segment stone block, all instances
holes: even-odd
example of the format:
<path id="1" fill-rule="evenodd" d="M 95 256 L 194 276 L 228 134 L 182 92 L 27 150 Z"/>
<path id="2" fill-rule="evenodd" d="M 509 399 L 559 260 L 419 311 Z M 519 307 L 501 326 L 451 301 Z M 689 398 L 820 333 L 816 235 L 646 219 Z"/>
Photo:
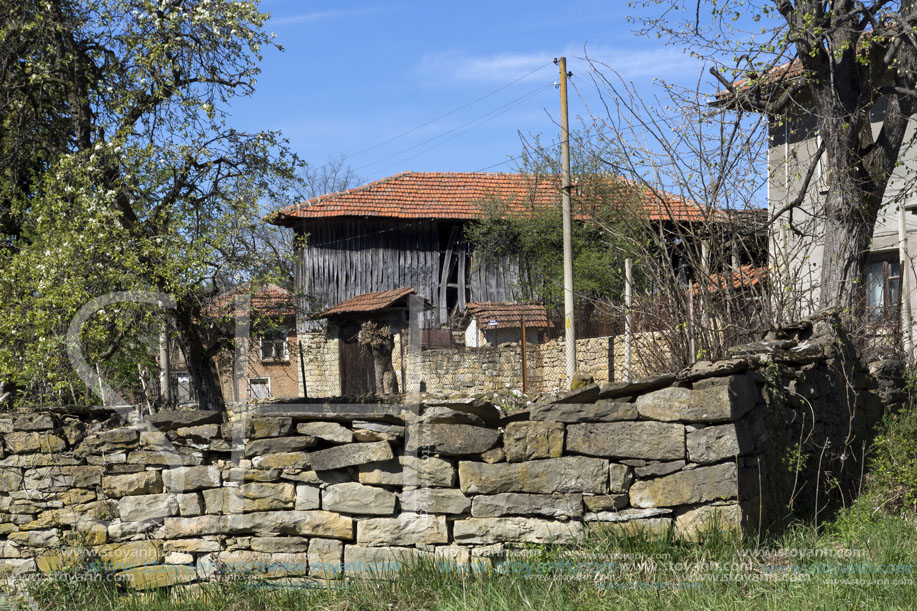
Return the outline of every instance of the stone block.
<path id="1" fill-rule="evenodd" d="M 137 567 L 117 574 L 119 581 L 126 583 L 132 588 L 138 590 L 144 590 L 172 586 L 196 581 L 198 577 L 195 567 L 182 564 L 161 564 L 163 565 Z"/>
<path id="2" fill-rule="evenodd" d="M 714 423 L 734 421 L 739 418 L 755 405 L 760 396 L 754 383 L 749 376 L 738 375 L 725 378 L 713 378 L 696 384 L 693 390 L 677 387 L 663 389 L 638 397 L 636 404 L 639 413 L 642 417 L 669 422 L 676 421 Z"/>
<path id="3" fill-rule="evenodd" d="M 687 463 L 682 459 L 677 461 L 659 462 L 650 462 L 644 465 L 634 466 L 634 474 L 640 478 L 645 478 L 663 476 L 676 472 L 684 468 Z"/>
<path id="4" fill-rule="evenodd" d="M 357 522 L 357 543 L 361 545 L 376 546 L 397 545 L 428 545 L 448 543 L 448 529 L 445 517 L 425 514 L 404 512 L 393 518 L 376 518 L 362 519 Z"/>
<path id="5" fill-rule="evenodd" d="M 737 498 L 737 472 L 735 463 L 724 463 L 717 465 L 697 468 L 650 480 L 635 482 L 630 489 L 631 506 L 642 508 L 657 507 L 668 507 L 708 502 L 717 500 Z"/>
<path id="6" fill-rule="evenodd" d="M 398 496 L 401 511 L 437 514 L 461 514 L 467 512 L 471 507 L 471 500 L 458 490 L 447 488 L 417 488 L 401 492 Z"/>
<path id="7" fill-rule="evenodd" d="M 22 487 L 23 479 L 22 472 L 19 468 L 11 467 L 7 467 L 3 468 L 0 468 L 0 492 L 10 492 L 18 490 Z"/>
<path id="8" fill-rule="evenodd" d="M 384 489 L 355 482 L 348 482 L 329 486 L 322 491 L 322 506 L 325 510 L 354 514 L 381 515 L 392 515 L 395 510 L 396 495 Z"/>
<path id="9" fill-rule="evenodd" d="M 262 469 L 277 469 L 296 468 L 300 469 L 309 467 L 311 463 L 310 454 L 305 452 L 280 452 L 282 453 L 269 454 L 262 456 L 256 456 L 252 458 L 252 464 L 255 468 Z"/>
<path id="10" fill-rule="evenodd" d="M 726 504 L 724 505 L 704 505 L 679 511 L 675 521 L 675 534 L 682 538 L 693 541 L 699 540 L 706 534 L 716 530 L 723 532 L 740 533 L 742 526 L 742 512 L 739 504 Z"/>
<path id="11" fill-rule="evenodd" d="M 455 467 L 448 461 L 440 458 L 406 455 L 398 456 L 397 460 L 361 465 L 359 469 L 359 482 L 365 484 L 378 485 L 429 487 L 450 487 L 454 485 L 456 476 Z"/>
<path id="12" fill-rule="evenodd" d="M 39 452 L 45 454 L 65 451 L 67 447 L 66 442 L 58 436 L 47 432 L 33 432 L 14 432 L 5 434 L 4 437 L 7 448 L 11 453 L 19 454 Z"/>
<path id="13" fill-rule="evenodd" d="M 132 495 L 158 494 L 163 491 L 162 480 L 158 471 L 144 471 L 136 473 L 102 477 L 102 490 L 107 496 L 117 498 Z"/>
<path id="14" fill-rule="evenodd" d="M 206 510 L 208 514 L 268 511 L 294 508 L 296 494 L 294 485 L 287 483 L 249 483 L 236 487 L 227 487 L 211 489 L 203 491 Z"/>
<path id="15" fill-rule="evenodd" d="M 333 512 L 319 510 L 307 511 L 274 511 L 258 512 L 228 516 L 223 516 L 225 532 L 237 534 L 255 534 L 269 536 L 289 535 L 312 536 L 349 540 L 353 539 L 353 519 Z"/>
<path id="16" fill-rule="evenodd" d="M 125 496 L 118 503 L 120 518 L 127 522 L 136 522 L 178 515 L 179 511 L 177 499 L 171 494 L 154 494 L 150 495 Z"/>
<path id="17" fill-rule="evenodd" d="M 293 422 L 291 417 L 258 417 L 247 420 L 246 437 L 251 439 L 255 439 L 271 437 L 279 437 L 287 435 L 292 429 Z"/>
<path id="18" fill-rule="evenodd" d="M 305 510 L 318 509 L 320 506 L 320 490 L 317 486 L 309 485 L 296 485 L 296 496 L 294 509 L 301 511 Z"/>
<path id="19" fill-rule="evenodd" d="M 217 559 L 222 569 L 231 574 L 256 578 L 276 578 L 280 577 L 304 575 L 308 574 L 308 553 L 269 553 L 246 550 L 237 551 L 222 551 L 217 554 Z"/>
<path id="20" fill-rule="evenodd" d="M 274 437 L 254 440 L 250 441 L 245 444 L 245 458 L 260 457 L 271 454 L 294 452 L 299 452 L 315 446 L 318 441 L 313 437 L 303 435 L 298 436 L 282 437 Z"/>
<path id="21" fill-rule="evenodd" d="M 627 492 L 634 479 L 633 469 L 626 465 L 615 463 L 609 463 L 609 492 L 614 493 Z"/>
<path id="22" fill-rule="evenodd" d="M 213 445 L 211 449 L 215 449 L 215 446 L 221 441 L 220 436 L 220 425 L 216 424 L 205 424 L 189 427 L 179 427 L 175 430 L 175 434 L 181 438 L 194 438 L 202 440 L 213 440 Z"/>
<path id="23" fill-rule="evenodd" d="M 497 517 L 515 515 L 533 515 L 553 517 L 561 519 L 580 518 L 583 514 L 583 494 L 577 493 L 564 495 L 560 494 L 499 493 L 494 495 L 478 495 L 474 497 L 471 512 L 472 517 Z"/>
<path id="24" fill-rule="evenodd" d="M 673 510 L 666 508 L 645 508 L 643 509 L 631 508 L 611 511 L 604 511 L 587 513 L 584 519 L 587 521 L 595 521 L 613 523 L 618 523 L 664 517 L 668 518 L 673 515 Z"/>
<path id="25" fill-rule="evenodd" d="M 101 568 L 111 571 L 116 571 L 128 569 L 134 567 L 159 564 L 163 560 L 162 541 L 136 541 L 135 542 L 115 543 L 95 547 L 94 550 Z"/>
<path id="26" fill-rule="evenodd" d="M 83 443 L 84 449 L 89 452 L 115 452 L 123 450 L 128 450 L 137 447 L 139 440 L 139 433 L 135 430 L 123 428 L 101 432 L 84 438 Z"/>
<path id="27" fill-rule="evenodd" d="M 398 574 L 402 568 L 419 558 L 433 558 L 432 553 L 414 548 L 401 546 L 371 547 L 356 545 L 345 545 L 344 550 L 344 574 L 359 576 L 392 576 Z"/>
<path id="28" fill-rule="evenodd" d="M 311 576 L 323 577 L 333 577 L 338 575 L 342 572 L 343 552 L 344 545 L 339 541 L 332 539 L 313 538 L 309 541 L 308 556 L 310 570 L 309 572 Z"/>
<path id="29" fill-rule="evenodd" d="M 220 468 L 216 465 L 204 466 L 179 467 L 162 471 L 162 479 L 165 490 L 175 492 L 191 491 L 219 487 L 221 483 L 221 477 Z"/>
<path id="30" fill-rule="evenodd" d="M 71 488 L 91 488 L 101 484 L 102 469 L 98 466 L 63 466 L 59 467 L 40 467 L 33 469 L 27 469 L 24 473 L 24 485 L 26 489 L 57 492 L 67 490 Z"/>
<path id="31" fill-rule="evenodd" d="M 616 493 L 618 494 L 600 495 L 584 495 L 583 500 L 588 512 L 592 512 L 617 511 L 626 508 L 629 503 L 629 495 L 626 493 Z"/>
<path id="32" fill-rule="evenodd" d="M 529 461 L 522 463 L 504 463 L 490 464 L 462 461 L 459 465 L 460 489 L 467 494 L 490 494 L 506 492 L 547 493 L 572 493 L 579 492 L 606 493 L 608 484 L 608 462 L 602 459 L 583 457 L 563 457 L 561 458 Z"/>
<path id="33" fill-rule="evenodd" d="M 577 521 L 562 522 L 535 518 L 515 517 L 477 518 L 473 517 L 453 522 L 453 536 L 456 543 L 467 544 L 520 543 L 568 543 L 573 541 L 583 533 L 584 528 L 582 523 Z"/>
<path id="34" fill-rule="evenodd" d="M 633 420 L 637 419 L 638 414 L 635 405 L 628 403 L 617 403 L 607 400 L 600 400 L 594 403 L 538 403 L 531 406 L 530 419 L 534 421 L 548 421 L 566 423 L 605 422 Z"/>
<path id="35" fill-rule="evenodd" d="M 676 460 L 685 458 L 684 427 L 678 423 L 642 422 L 590 423 L 567 425 L 566 448 L 568 452 L 598 456 L 618 458 L 638 458 L 652 460 Z"/>
<path id="36" fill-rule="evenodd" d="M 219 541 L 207 539 L 177 539 L 173 540 L 167 540 L 163 541 L 163 551 L 166 553 L 174 552 L 189 553 L 207 553 L 220 551 L 221 545 Z"/>
<path id="37" fill-rule="evenodd" d="M 389 442 L 382 441 L 370 443 L 354 443 L 312 452 L 310 456 L 312 468 L 317 471 L 333 470 L 375 462 L 394 459 Z"/>
<path id="38" fill-rule="evenodd" d="M 519 462 L 527 460 L 543 458 L 557 458 L 562 455 L 564 443 L 564 425 L 558 422 L 512 422 L 507 425 L 504 434 L 504 450 L 507 460 L 511 462 Z"/>
<path id="39" fill-rule="evenodd" d="M 425 449 L 432 453 L 453 456 L 480 454 L 491 449 L 499 442 L 500 434 L 499 430 L 464 424 L 435 424 L 422 423 L 408 426 L 406 430 L 406 452 L 410 453 Z"/>
<path id="40" fill-rule="evenodd" d="M 253 551 L 273 553 L 275 552 L 284 553 L 296 553 L 307 552 L 309 548 L 309 542 L 306 538 L 294 536 L 288 536 L 284 537 L 252 537 L 249 542 L 249 545 Z"/>
<path id="41" fill-rule="evenodd" d="M 26 413 L 13 416 L 10 426 L 4 428 L 9 428 L 9 430 L 4 430 L 0 432 L 27 431 L 41 431 L 53 429 L 55 425 L 54 420 L 51 415 L 38 413 Z"/>
<path id="42" fill-rule="evenodd" d="M 165 410 L 147 416 L 147 420 L 156 430 L 163 431 L 173 430 L 182 427 L 190 427 L 209 424 L 220 424 L 222 421 L 222 413 L 218 411 L 200 410 Z"/>
<path id="43" fill-rule="evenodd" d="M 718 462 L 722 460 L 737 457 L 740 453 L 739 443 L 735 423 L 716 426 L 710 426 L 688 433 L 686 439 L 688 457 L 691 462 L 706 464 Z"/>
<path id="44" fill-rule="evenodd" d="M 315 438 L 334 443 L 351 443 L 353 440 L 353 432 L 340 424 L 333 422 L 307 422 L 297 424 L 297 433 Z"/>

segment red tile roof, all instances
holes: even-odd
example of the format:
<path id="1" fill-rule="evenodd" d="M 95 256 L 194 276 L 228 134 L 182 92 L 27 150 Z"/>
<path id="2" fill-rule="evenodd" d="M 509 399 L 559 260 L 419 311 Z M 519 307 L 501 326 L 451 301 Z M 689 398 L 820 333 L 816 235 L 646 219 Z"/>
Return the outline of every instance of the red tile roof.
<path id="1" fill-rule="evenodd" d="M 718 273 L 710 275 L 707 290 L 710 292 L 717 292 L 725 290 L 728 288 L 735 290 L 745 287 L 751 287 L 756 286 L 766 279 L 767 271 L 766 267 L 757 267 L 751 264 L 747 264 L 739 267 L 739 268 L 723 274 Z M 693 289 L 695 294 L 699 293 L 700 287 L 700 282 L 694 282 Z"/>
<path id="2" fill-rule="evenodd" d="M 269 284 L 251 296 L 251 311 L 266 315 L 277 316 L 281 315 L 286 316 L 295 314 L 293 295 L 288 291 L 274 284 Z M 234 301 L 237 296 L 249 295 L 249 286 L 243 286 L 216 296 L 211 304 L 204 308 L 204 313 L 210 316 L 230 316 L 234 314 Z"/>
<path id="3" fill-rule="evenodd" d="M 480 218 L 484 213 L 482 202 L 496 199 L 513 202 L 521 213 L 533 206 L 555 205 L 559 203 L 561 188 L 557 177 L 535 178 L 528 175 L 509 173 L 438 173 L 404 172 L 353 189 L 324 195 L 284 208 L 268 218 L 277 225 L 291 225 L 300 220 L 336 217 L 379 217 L 401 219 L 433 219 L 470 220 Z M 668 194 L 662 194 L 662 201 L 647 189 L 618 177 L 611 177 L 608 182 L 620 187 L 624 196 L 640 193 L 649 220 L 701 220 L 707 216 L 706 210 L 697 204 Z M 575 213 L 581 218 L 589 213 L 581 210 Z"/>
<path id="4" fill-rule="evenodd" d="M 524 316 L 526 327 L 539 328 L 552 328 L 553 324 L 549 319 L 545 307 L 541 304 L 529 304 L 498 302 L 480 302 L 466 304 L 466 311 L 478 319 L 481 329 L 520 328 Z M 497 322 L 493 325 L 489 324 L 492 320 Z"/>
<path id="5" fill-rule="evenodd" d="M 398 289 L 362 294 L 343 301 L 313 316 L 315 318 L 324 318 L 335 315 L 365 312 L 376 312 L 391 306 L 399 300 L 415 292 L 413 288 L 403 287 Z"/>

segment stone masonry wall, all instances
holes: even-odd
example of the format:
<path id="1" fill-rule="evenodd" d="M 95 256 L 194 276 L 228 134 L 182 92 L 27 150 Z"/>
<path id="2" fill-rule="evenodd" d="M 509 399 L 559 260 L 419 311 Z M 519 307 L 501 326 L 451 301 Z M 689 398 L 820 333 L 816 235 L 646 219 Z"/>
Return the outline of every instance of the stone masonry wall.
<path id="1" fill-rule="evenodd" d="M 393 571 L 411 557 L 423 556 L 466 567 L 497 562 L 527 544 L 570 542 L 597 526 L 627 531 L 666 532 L 690 539 L 701 535 L 714 524 L 756 532 L 772 520 L 785 520 L 786 499 L 800 496 L 778 472 L 799 433 L 789 395 L 812 396 L 862 371 L 829 332 L 821 339 L 809 329 L 788 339 L 777 337 L 749 347 L 735 358 L 631 383 L 609 383 L 555 396 L 508 415 L 485 401 L 466 399 L 430 401 L 420 405 L 264 404 L 227 423 L 218 412 L 165 411 L 128 425 L 110 410 L 18 412 L 0 415 L 0 571 L 9 576 L 53 572 L 86 563 L 138 588 L 196 582 L 235 573 L 267 579 L 313 580 Z M 837 417 L 815 414 L 816 439 L 835 445 L 846 434 L 857 448 L 875 413 L 868 384 L 847 386 L 856 408 Z M 801 474 L 802 486 L 818 490 L 820 473 Z M 790 362 L 804 373 L 786 383 Z M 846 482 L 829 456 L 831 478 Z M 838 459 L 857 472 L 856 456 Z M 838 411 L 828 400 L 808 405 Z M 832 497 L 828 487 L 822 488 L 821 504 Z"/>
<path id="2" fill-rule="evenodd" d="M 424 392 L 440 395 L 451 395 L 459 393 L 469 396 L 507 389 L 522 389 L 522 370 L 521 343 L 505 343 L 498 346 L 458 349 L 434 349 L 405 354 L 406 388 L 407 392 Z M 560 338 L 543 343 L 527 345 L 527 358 L 529 394 L 554 392 L 563 387 L 566 374 L 564 339 Z M 578 369 L 592 375 L 598 384 L 608 382 L 612 337 L 577 339 L 577 353 Z M 400 380 L 400 357 L 397 344 L 393 359 Z"/>

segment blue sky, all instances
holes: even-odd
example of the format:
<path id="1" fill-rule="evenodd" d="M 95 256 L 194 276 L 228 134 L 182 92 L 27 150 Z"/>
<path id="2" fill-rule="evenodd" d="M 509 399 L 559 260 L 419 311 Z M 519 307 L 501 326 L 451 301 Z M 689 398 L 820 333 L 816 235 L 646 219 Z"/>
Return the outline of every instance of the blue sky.
<path id="1" fill-rule="evenodd" d="M 272 14 L 266 29 L 275 32 L 286 52 L 266 51 L 255 95 L 232 103 L 232 123 L 239 128 L 280 130 L 289 140 L 294 150 L 309 163 L 320 165 L 328 158 L 342 155 L 359 176 L 369 181 L 404 171 L 511 171 L 514 167 L 508 159 L 523 150 L 518 134 L 542 133 L 547 140 L 556 137 L 559 95 L 553 84 L 559 77 L 552 59 L 565 54 L 578 89 L 595 103 L 584 53 L 614 68 L 646 97 L 655 94 L 654 78 L 695 86 L 703 66 L 680 50 L 632 33 L 626 2 L 585 0 L 568 2 L 315 2 L 307 0 L 262 0 L 261 7 Z M 571 122 L 587 110 L 572 88 L 570 104 Z"/>

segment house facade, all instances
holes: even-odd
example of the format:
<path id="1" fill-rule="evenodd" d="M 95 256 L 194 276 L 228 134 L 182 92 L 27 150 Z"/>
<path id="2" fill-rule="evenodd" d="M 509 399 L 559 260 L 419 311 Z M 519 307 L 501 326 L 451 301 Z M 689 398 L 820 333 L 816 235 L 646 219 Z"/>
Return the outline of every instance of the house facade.
<path id="1" fill-rule="evenodd" d="M 222 350 L 212 362 L 225 402 L 240 402 L 276 399 L 291 399 L 303 396 L 302 379 L 293 295 L 282 287 L 270 284 L 249 296 L 247 287 L 219 295 L 205 311 L 207 317 L 229 319 L 231 325 L 235 325 L 234 299 L 243 294 L 250 299 L 250 332 L 248 342 L 240 348 L 241 359 L 237 368 L 235 350 Z M 170 364 L 170 400 L 179 404 L 191 402 L 195 399 L 183 355 L 178 346 L 173 345 L 168 349 Z"/>
<path id="2" fill-rule="evenodd" d="M 804 99 L 794 106 L 796 112 L 769 118 L 768 175 L 768 201 L 770 215 L 775 214 L 796 198 L 803 186 L 809 169 L 814 166 L 808 190 L 800 206 L 784 212 L 780 219 L 772 224 L 769 236 L 769 277 L 776 295 L 791 296 L 786 304 L 788 318 L 810 315 L 818 306 L 825 237 L 823 220 L 829 174 L 832 170 L 823 156 L 816 161 L 821 142 L 814 116 L 805 112 L 806 104 Z M 917 193 L 914 182 L 917 159 L 912 143 L 915 134 L 913 122 L 909 128 L 900 162 L 891 176 L 875 226 L 866 266 L 866 312 L 868 321 L 890 328 L 896 327 L 913 335 L 913 318 L 907 313 L 917 311 L 917 294 L 914 290 L 914 250 L 917 246 L 917 217 L 908 211 L 917 206 Z M 880 99 L 870 114 L 873 136 L 877 136 L 882 125 L 885 106 Z"/>

